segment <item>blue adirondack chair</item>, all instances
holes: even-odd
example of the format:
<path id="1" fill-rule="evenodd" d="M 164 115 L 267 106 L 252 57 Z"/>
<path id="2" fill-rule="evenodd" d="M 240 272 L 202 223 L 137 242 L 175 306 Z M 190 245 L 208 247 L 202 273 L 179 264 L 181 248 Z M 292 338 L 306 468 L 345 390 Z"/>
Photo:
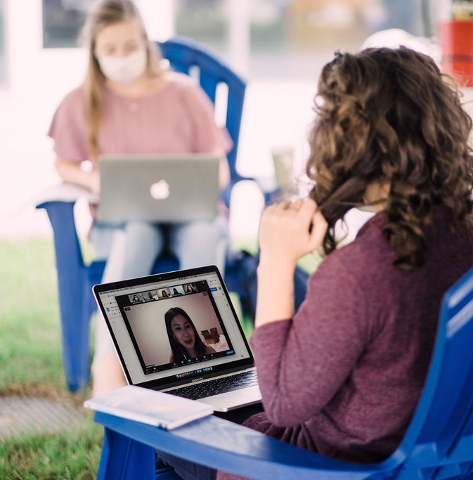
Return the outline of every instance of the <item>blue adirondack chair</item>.
<path id="1" fill-rule="evenodd" d="M 173 471 L 155 474 L 155 449 L 213 468 L 257 479 L 375 479 L 398 479 L 407 480 L 460 478 L 473 479 L 473 268 L 445 294 L 442 303 L 436 341 L 428 375 L 419 403 L 405 437 L 396 451 L 385 461 L 369 465 L 352 464 L 327 458 L 273 439 L 244 427 L 213 416 L 208 417 L 169 431 L 106 414 L 95 412 L 95 421 L 105 426 L 105 434 L 98 479 L 169 479 L 178 478 Z"/>
<path id="2" fill-rule="evenodd" d="M 53 229 L 58 283 L 63 353 L 63 361 L 67 385 L 71 391 L 87 386 L 89 379 L 89 328 L 91 315 L 97 308 L 91 292 L 91 286 L 100 282 L 105 265 L 105 261 L 94 261 L 87 266 L 84 260 L 74 219 L 74 209 L 77 198 L 88 195 L 85 190 L 69 185 L 62 185 L 52 193 L 52 198 L 36 206 L 46 210 Z M 246 83 L 212 52 L 202 44 L 183 37 L 177 37 L 158 44 L 164 58 L 168 59 L 172 68 L 176 71 L 195 74 L 193 69 L 197 69 L 199 83 L 215 105 L 217 88 L 221 83 L 227 87 L 226 108 L 226 127 L 233 141 L 233 149 L 227 154 L 232 178 L 230 184 L 221 196 L 226 204 L 230 206 L 230 194 L 234 185 L 242 180 L 255 180 L 240 176 L 236 168 L 236 162 L 240 127 L 246 87 Z M 232 263 L 233 256 L 228 255 L 225 280 L 230 291 L 243 295 L 244 289 Z M 174 257 L 168 255 L 158 257 L 152 273 L 157 273 L 179 269 L 178 260 Z"/>

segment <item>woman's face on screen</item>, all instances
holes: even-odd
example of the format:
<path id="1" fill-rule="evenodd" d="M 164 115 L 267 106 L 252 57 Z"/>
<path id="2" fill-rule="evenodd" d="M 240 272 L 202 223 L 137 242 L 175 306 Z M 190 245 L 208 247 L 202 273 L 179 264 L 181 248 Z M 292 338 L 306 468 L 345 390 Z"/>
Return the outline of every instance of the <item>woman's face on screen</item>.
<path id="1" fill-rule="evenodd" d="M 192 326 L 190 322 L 184 317 L 180 315 L 176 315 L 173 319 L 171 323 L 171 328 L 174 335 L 178 342 L 187 349 L 189 350 L 194 348 L 195 340 L 194 331 Z"/>

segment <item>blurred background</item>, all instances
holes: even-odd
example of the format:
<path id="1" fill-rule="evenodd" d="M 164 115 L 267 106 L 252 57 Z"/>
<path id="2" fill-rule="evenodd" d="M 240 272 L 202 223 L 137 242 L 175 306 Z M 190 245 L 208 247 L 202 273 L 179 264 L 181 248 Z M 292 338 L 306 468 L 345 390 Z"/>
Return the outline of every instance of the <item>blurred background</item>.
<path id="1" fill-rule="evenodd" d="M 54 169 L 53 145 L 47 134 L 54 111 L 65 95 L 84 80 L 86 53 L 76 41 L 92 0 L 0 0 L 0 479 L 23 478 L 92 480 L 96 478 L 104 430 L 92 421 L 91 412 L 82 408 L 82 402 L 91 394 L 87 388 L 72 394 L 67 389 L 63 370 L 56 272 L 51 228 L 45 211 L 34 209 L 60 181 Z M 135 0 L 143 15 L 151 39 L 162 41 L 174 35 L 187 36 L 207 44 L 248 82 L 238 152 L 237 166 L 241 174 L 258 177 L 268 188 L 275 187 L 276 175 L 274 160 L 281 152 L 294 166 L 289 181 L 304 188 L 304 165 L 308 152 L 307 135 L 314 118 L 313 105 L 319 71 L 337 49 L 355 53 L 368 38 L 384 45 L 386 29 L 393 29 L 423 45 L 440 50 L 438 22 L 451 18 L 454 5 L 459 8 L 458 16 L 473 19 L 473 1 L 459 0 Z M 234 247 L 256 246 L 257 227 L 263 204 L 261 192 L 253 182 L 241 183 L 233 191 L 230 232 Z M 85 200 L 77 203 L 75 213 L 86 261 L 90 256 L 86 235 L 91 220 Z M 349 241 L 367 216 L 357 212 L 349 221 Z M 318 259 L 314 255 L 306 269 L 314 269 Z M 473 62 L 469 78 L 473 87 Z"/>
<path id="2" fill-rule="evenodd" d="M 264 177 L 271 183 L 274 174 L 272 152 L 282 149 L 291 151 L 294 161 L 296 179 L 302 170 L 307 150 L 307 133 L 313 118 L 312 108 L 318 74 L 322 65 L 331 59 L 335 50 L 356 52 L 369 35 L 386 28 L 401 28 L 412 34 L 436 41 L 438 21 L 449 16 L 450 6 L 448 0 L 136 0 L 152 40 L 163 40 L 174 35 L 184 35 L 206 43 L 220 54 L 248 83 L 239 148 L 238 167 L 243 174 Z M 30 236 L 50 237 L 51 233 L 45 211 L 35 211 L 34 206 L 48 188 L 60 181 L 54 170 L 52 144 L 46 135 L 54 111 L 64 95 L 82 81 L 85 70 L 85 53 L 76 40 L 92 0 L 0 0 L 0 160 L 2 167 L 0 198 L 0 239 Z M 238 241 L 255 236 L 262 203 L 258 190 L 248 184 L 240 195 L 242 200 L 234 203 L 231 224 L 233 238 Z M 79 206 L 78 220 L 83 233 L 89 228 L 86 208 L 81 215 Z"/>

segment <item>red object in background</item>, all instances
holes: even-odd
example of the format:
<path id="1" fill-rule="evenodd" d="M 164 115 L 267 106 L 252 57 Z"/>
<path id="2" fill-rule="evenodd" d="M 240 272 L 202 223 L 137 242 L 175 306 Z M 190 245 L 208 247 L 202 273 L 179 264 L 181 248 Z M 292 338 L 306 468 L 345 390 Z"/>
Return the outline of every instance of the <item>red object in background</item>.
<path id="1" fill-rule="evenodd" d="M 442 68 L 444 72 L 452 74 L 461 86 L 473 87 L 473 20 L 453 20 L 439 23 L 439 37 L 442 50 Z"/>

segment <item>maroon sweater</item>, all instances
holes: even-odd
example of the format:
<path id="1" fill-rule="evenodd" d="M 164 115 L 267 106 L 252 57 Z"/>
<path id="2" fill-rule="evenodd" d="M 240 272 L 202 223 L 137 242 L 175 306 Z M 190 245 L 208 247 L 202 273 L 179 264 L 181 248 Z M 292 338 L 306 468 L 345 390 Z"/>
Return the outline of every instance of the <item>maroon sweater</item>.
<path id="1" fill-rule="evenodd" d="M 291 444 L 331 457 L 350 461 L 371 463 L 381 461 L 390 455 L 400 443 L 413 414 L 421 393 L 428 369 L 434 343 L 441 299 L 446 290 L 473 265 L 473 239 L 458 239 L 450 233 L 442 210 L 435 209 L 435 232 L 425 258 L 425 265 L 416 272 L 408 273 L 393 268 L 394 253 L 380 231 L 385 215 L 380 212 L 364 225 L 353 242 L 329 255 L 309 280 L 306 298 L 293 319 L 267 324 L 255 330 L 251 340 L 254 351 L 265 411 L 248 419 L 245 425 Z"/>

